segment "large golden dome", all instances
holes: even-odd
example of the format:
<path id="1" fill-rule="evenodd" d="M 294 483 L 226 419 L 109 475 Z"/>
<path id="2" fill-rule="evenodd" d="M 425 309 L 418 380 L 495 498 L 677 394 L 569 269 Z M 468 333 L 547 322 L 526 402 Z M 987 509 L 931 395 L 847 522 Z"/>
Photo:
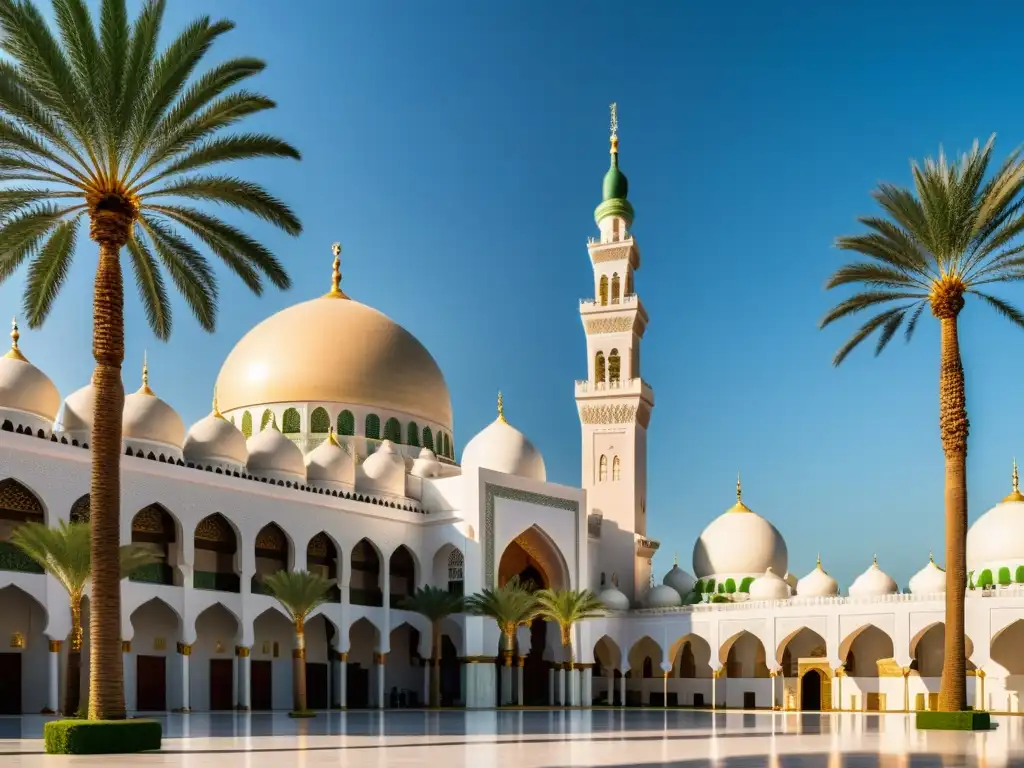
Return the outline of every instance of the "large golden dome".
<path id="1" fill-rule="evenodd" d="M 405 413 L 451 430 L 452 416 L 450 396 L 443 375 L 431 355 L 413 335 L 377 310 L 348 298 L 340 291 L 284 309 L 250 330 L 236 345 L 223 364 L 216 384 L 220 408 L 224 411 L 288 402 L 305 403 L 323 402 L 359 405 Z"/>

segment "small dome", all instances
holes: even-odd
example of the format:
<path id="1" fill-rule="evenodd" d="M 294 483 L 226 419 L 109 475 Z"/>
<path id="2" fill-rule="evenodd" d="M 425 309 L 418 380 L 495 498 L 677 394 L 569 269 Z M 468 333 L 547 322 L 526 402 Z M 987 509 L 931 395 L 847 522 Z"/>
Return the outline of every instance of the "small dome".
<path id="1" fill-rule="evenodd" d="M 339 484 L 352 486 L 354 482 L 354 462 L 350 453 L 338 442 L 332 426 L 327 439 L 305 456 L 307 483 L 312 484 Z"/>
<path id="2" fill-rule="evenodd" d="M 930 554 L 928 564 L 913 576 L 908 583 L 909 590 L 912 594 L 921 595 L 934 595 L 946 593 L 946 572 L 937 566 Z"/>
<path id="3" fill-rule="evenodd" d="M 748 589 L 749 599 L 753 601 L 762 600 L 782 600 L 790 598 L 790 588 L 787 582 L 774 573 L 770 566 L 763 575 L 754 579 Z"/>
<path id="4" fill-rule="evenodd" d="M 125 397 L 123 411 L 122 436 L 126 445 L 132 448 L 172 447 L 179 456 L 185 436 L 185 428 L 182 420 L 175 410 L 153 392 L 149 387 L 147 363 L 143 362 L 142 387 L 136 392 Z"/>
<path id="5" fill-rule="evenodd" d="M 18 346 L 20 335 L 16 323 L 12 323 L 12 348 L 0 360 L 0 410 L 20 412 L 34 416 L 50 425 L 54 422 L 60 407 L 60 394 L 49 378 L 25 358 Z"/>
<path id="6" fill-rule="evenodd" d="M 1012 492 L 1001 502 L 984 514 L 969 528 L 966 539 L 966 560 L 967 570 L 978 574 L 985 569 L 991 570 L 994 576 L 1000 567 L 1008 567 L 1013 574 L 1017 565 L 1024 564 L 1024 495 L 1019 490 L 1017 466 L 1014 461 Z"/>
<path id="7" fill-rule="evenodd" d="M 275 418 L 269 426 L 249 439 L 246 445 L 248 453 L 247 466 L 249 473 L 255 476 L 275 480 L 305 480 L 305 463 L 300 449 L 290 440 L 278 431 Z"/>
<path id="8" fill-rule="evenodd" d="M 778 530 L 769 522 L 749 509 L 742 501 L 742 487 L 737 479 L 737 503 L 713 521 L 701 534 L 694 546 L 693 559 L 694 572 L 697 578 L 705 578 L 713 576 L 759 576 L 770 568 L 776 573 L 787 573 L 788 554 L 785 542 Z"/>
<path id="9" fill-rule="evenodd" d="M 393 443 L 389 440 L 383 440 L 374 453 L 367 457 L 360 466 L 367 485 L 371 488 L 379 491 L 396 495 L 404 495 L 406 467 L 404 459 L 395 449 Z"/>
<path id="10" fill-rule="evenodd" d="M 819 555 L 815 569 L 796 583 L 796 595 L 800 597 L 822 597 L 835 596 L 839 594 L 838 582 L 823 570 Z"/>
<path id="11" fill-rule="evenodd" d="M 183 449 L 183 456 L 185 461 L 199 465 L 222 465 L 234 470 L 244 469 L 248 459 L 246 440 L 242 432 L 224 418 L 218 409 L 215 398 L 213 411 L 190 428 L 185 438 Z"/>
<path id="12" fill-rule="evenodd" d="M 663 584 L 676 590 L 680 595 L 684 599 L 691 594 L 696 583 L 693 577 L 678 566 L 678 562 L 676 559 L 671 570 L 667 572 L 663 579 Z"/>
<path id="13" fill-rule="evenodd" d="M 63 432 L 67 434 L 70 439 L 89 440 L 93 419 L 93 412 L 95 400 L 94 384 L 90 383 L 74 392 L 65 399 L 61 419 L 61 425 Z"/>
<path id="14" fill-rule="evenodd" d="M 849 589 L 849 596 L 854 597 L 873 597 L 897 593 L 898 588 L 894 580 L 882 571 L 878 565 L 877 558 L 875 558 L 872 565 L 856 579 Z"/>
<path id="15" fill-rule="evenodd" d="M 647 608 L 661 608 L 676 607 L 682 605 L 682 599 L 679 593 L 673 588 L 664 584 L 655 586 L 653 584 L 644 597 L 644 603 Z"/>
<path id="16" fill-rule="evenodd" d="M 435 478 L 439 476 L 441 465 L 437 458 L 435 453 L 428 448 L 422 448 L 414 462 L 410 474 L 417 477 L 426 478 Z"/>
<path id="17" fill-rule="evenodd" d="M 623 200 L 628 198 L 628 180 L 624 173 L 619 169 L 617 159 L 617 153 L 614 153 L 612 163 L 604 177 L 602 186 L 603 200 L 619 199 Z"/>
<path id="18" fill-rule="evenodd" d="M 487 469 L 510 475 L 522 477 L 546 483 L 546 471 L 543 457 L 536 447 L 518 430 L 508 424 L 504 416 L 502 398 L 499 392 L 498 418 L 469 441 L 463 452 L 461 465 L 464 469 L 472 467 Z"/>

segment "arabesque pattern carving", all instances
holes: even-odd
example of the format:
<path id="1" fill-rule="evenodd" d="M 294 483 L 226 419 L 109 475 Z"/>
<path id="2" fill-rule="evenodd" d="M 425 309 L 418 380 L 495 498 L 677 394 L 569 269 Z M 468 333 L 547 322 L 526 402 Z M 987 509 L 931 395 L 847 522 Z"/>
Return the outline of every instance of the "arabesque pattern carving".
<path id="1" fill-rule="evenodd" d="M 632 422 L 636 418 L 637 410 L 635 405 L 618 404 L 616 405 L 585 405 L 581 407 L 580 412 L 581 421 L 585 424 L 620 424 Z"/>
<path id="2" fill-rule="evenodd" d="M 591 319 L 586 321 L 586 330 L 588 334 L 603 333 L 624 332 L 632 330 L 633 326 L 633 319 L 630 317 L 608 317 Z"/>
<path id="3" fill-rule="evenodd" d="M 34 515 L 43 515 L 44 511 L 41 503 L 27 488 L 17 481 L 12 479 L 6 479 L 0 483 L 0 509 L 13 512 L 19 512 Z"/>
<path id="4" fill-rule="evenodd" d="M 279 527 L 273 524 L 269 524 L 262 529 L 257 535 L 255 546 L 257 550 L 277 552 L 283 552 L 287 550 L 286 541 L 282 532 Z"/>
<path id="5" fill-rule="evenodd" d="M 592 262 L 596 264 L 610 261 L 623 260 L 629 257 L 632 245 L 615 247 L 598 250 L 591 253 Z"/>
<path id="6" fill-rule="evenodd" d="M 224 543 L 233 543 L 234 539 L 234 535 L 229 526 L 220 515 L 211 515 L 200 522 L 196 529 L 195 538 L 199 540 Z"/>
<path id="7" fill-rule="evenodd" d="M 308 556 L 323 558 L 327 558 L 329 551 L 329 541 L 327 535 L 322 532 L 312 538 L 308 545 L 307 552 Z"/>
<path id="8" fill-rule="evenodd" d="M 73 523 L 89 523 L 91 518 L 90 498 L 89 494 L 85 494 L 73 503 L 70 512 L 70 521 Z"/>
<path id="9" fill-rule="evenodd" d="M 156 504 L 148 506 L 137 513 L 132 521 L 132 530 L 136 532 L 160 534 L 165 532 L 163 512 Z"/>

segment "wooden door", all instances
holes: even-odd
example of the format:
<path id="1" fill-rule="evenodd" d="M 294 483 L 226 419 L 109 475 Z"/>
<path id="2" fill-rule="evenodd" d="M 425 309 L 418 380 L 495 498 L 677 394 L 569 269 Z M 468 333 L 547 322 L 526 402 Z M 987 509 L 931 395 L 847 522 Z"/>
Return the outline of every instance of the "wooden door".
<path id="1" fill-rule="evenodd" d="M 312 709 L 328 709 L 328 684 L 329 664 L 323 663 L 306 662 L 306 678 L 307 708 Z"/>
<path id="2" fill-rule="evenodd" d="M 221 711 L 234 709 L 233 659 L 211 659 L 209 683 L 210 687 L 210 710 Z"/>
<path id="3" fill-rule="evenodd" d="M 7 715 L 22 714 L 22 653 L 0 653 L 0 714 Z"/>
<path id="4" fill-rule="evenodd" d="M 141 711 L 166 711 L 166 658 L 162 656 L 138 655 L 136 675 L 137 685 L 137 695 L 136 710 Z"/>
<path id="5" fill-rule="evenodd" d="M 272 664 L 270 660 L 251 660 L 250 664 L 251 688 L 251 710 L 269 710 L 273 708 Z"/>

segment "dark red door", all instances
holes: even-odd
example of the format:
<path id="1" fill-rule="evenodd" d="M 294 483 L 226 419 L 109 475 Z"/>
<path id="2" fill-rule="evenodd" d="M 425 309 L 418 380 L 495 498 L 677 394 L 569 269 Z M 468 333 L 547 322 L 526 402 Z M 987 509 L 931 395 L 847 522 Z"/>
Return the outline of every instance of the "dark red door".
<path id="1" fill-rule="evenodd" d="M 0 715 L 22 714 L 22 655 L 18 653 L 0 653 Z"/>
<path id="2" fill-rule="evenodd" d="M 230 710 L 234 708 L 233 681 L 233 661 L 229 659 L 210 659 L 210 710 Z"/>
<path id="3" fill-rule="evenodd" d="M 166 658 L 162 656 L 156 656 L 138 655 L 137 660 L 137 696 L 136 709 L 140 711 L 166 711 Z"/>
<path id="4" fill-rule="evenodd" d="M 251 660 L 251 710 L 268 710 L 273 709 L 272 662 L 268 660 Z"/>
<path id="5" fill-rule="evenodd" d="M 329 665 L 325 663 L 306 662 L 306 669 L 307 705 L 308 709 L 328 709 L 328 675 Z"/>

